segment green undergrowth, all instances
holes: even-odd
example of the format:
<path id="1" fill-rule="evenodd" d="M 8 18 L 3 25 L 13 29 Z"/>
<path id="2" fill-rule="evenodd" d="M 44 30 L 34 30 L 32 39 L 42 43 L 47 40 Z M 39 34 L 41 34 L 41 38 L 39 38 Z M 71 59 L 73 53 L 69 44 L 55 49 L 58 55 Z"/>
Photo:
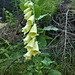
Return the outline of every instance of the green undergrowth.
<path id="1" fill-rule="evenodd" d="M 0 73 L 1 75 L 4 71 L 5 70 L 5 75 L 51 75 L 49 74 L 54 75 L 60 75 L 62 74 L 58 71 L 60 67 L 59 66 L 56 62 L 51 60 L 51 55 L 48 53 L 42 53 L 38 55 L 35 57 L 33 56 L 31 60 L 25 60 L 24 56 L 23 58 L 19 58 L 14 61 L 14 59 L 18 57 L 19 56 L 23 55 L 26 51 L 24 47 L 23 42 L 21 42 L 21 41 L 14 44 L 13 43 L 9 43 L 9 41 L 8 41 L 3 38 L 1 38 L 0 41 L 1 41 L 0 44 Z M 6 70 L 4 69 L 7 67 L 8 67 Z M 10 67 L 9 65 L 10 63 Z M 11 63 L 12 62 L 14 63 Z"/>
<path id="2" fill-rule="evenodd" d="M 8 41 L 3 38 L 1 38 L 0 41 L 0 75 L 1 73 L 6 66 L 8 64 L 15 58 L 23 54 L 23 52 L 25 52 L 23 45 L 23 44 L 24 43 L 20 42 L 13 44 L 14 43 L 9 43 L 9 41 Z M 10 74 L 9 73 L 9 75 L 10 75 Z"/>

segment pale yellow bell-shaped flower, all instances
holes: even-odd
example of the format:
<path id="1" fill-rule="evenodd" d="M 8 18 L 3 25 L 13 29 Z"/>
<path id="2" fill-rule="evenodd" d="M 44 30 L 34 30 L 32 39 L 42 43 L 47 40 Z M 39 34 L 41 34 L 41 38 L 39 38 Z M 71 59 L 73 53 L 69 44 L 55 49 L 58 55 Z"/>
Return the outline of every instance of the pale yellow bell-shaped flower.
<path id="1" fill-rule="evenodd" d="M 25 55 L 24 53 L 24 57 L 28 60 L 29 58 L 30 60 L 32 56 L 31 51 L 28 51 Z"/>
<path id="2" fill-rule="evenodd" d="M 36 36 L 37 34 L 37 28 L 36 24 L 34 24 L 31 29 L 29 33 L 29 34 L 32 38 Z"/>
<path id="3" fill-rule="evenodd" d="M 38 44 L 37 40 L 34 44 L 33 50 L 32 51 L 32 55 L 36 56 L 34 55 L 41 53 L 39 50 Z"/>
<path id="4" fill-rule="evenodd" d="M 28 8 L 24 10 L 24 14 L 25 14 L 30 11 L 30 8 Z"/>
<path id="5" fill-rule="evenodd" d="M 24 5 L 26 8 L 30 2 L 31 1 L 27 1 Z"/>
<path id="6" fill-rule="evenodd" d="M 28 26 L 29 25 L 32 25 L 34 21 L 34 15 L 32 15 L 27 21 Z"/>
<path id="7" fill-rule="evenodd" d="M 28 6 L 29 7 L 33 7 L 33 3 L 32 2 L 28 3 L 27 7 Z"/>
<path id="8" fill-rule="evenodd" d="M 35 42 L 35 38 L 34 38 L 24 47 L 28 49 L 26 50 L 31 50 L 29 51 L 33 50 L 34 42 Z"/>
<path id="9" fill-rule="evenodd" d="M 28 33 L 26 37 L 26 38 L 23 39 L 24 43 L 24 45 L 30 41 L 31 39 L 30 35 Z"/>
<path id="10" fill-rule="evenodd" d="M 31 25 L 26 24 L 26 26 L 22 28 L 22 32 L 24 32 L 24 35 L 30 30 L 31 26 Z"/>
<path id="11" fill-rule="evenodd" d="M 24 15 L 24 17 L 27 21 L 30 17 L 32 13 L 32 11 L 30 11 L 28 12 Z"/>

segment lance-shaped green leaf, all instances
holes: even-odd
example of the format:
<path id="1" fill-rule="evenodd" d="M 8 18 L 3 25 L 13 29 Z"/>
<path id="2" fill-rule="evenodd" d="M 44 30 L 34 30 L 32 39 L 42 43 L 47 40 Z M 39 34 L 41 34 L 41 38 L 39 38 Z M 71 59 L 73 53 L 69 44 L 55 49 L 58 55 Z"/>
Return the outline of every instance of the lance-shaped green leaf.
<path id="1" fill-rule="evenodd" d="M 51 61 L 50 58 L 47 57 L 46 56 L 42 62 L 44 65 L 48 66 L 53 63 L 55 62 L 53 61 Z"/>
<path id="2" fill-rule="evenodd" d="M 57 31 L 58 29 L 58 28 L 50 26 L 46 26 L 48 27 L 44 27 L 43 30 L 47 30 L 48 31 L 52 30 Z"/>
<path id="3" fill-rule="evenodd" d="M 45 15 L 41 15 L 38 17 L 38 21 L 39 20 L 43 18 L 49 14 L 43 14 Z"/>
<path id="4" fill-rule="evenodd" d="M 35 18 L 38 18 L 41 14 L 40 7 L 36 5 L 34 5 L 34 10 Z"/>

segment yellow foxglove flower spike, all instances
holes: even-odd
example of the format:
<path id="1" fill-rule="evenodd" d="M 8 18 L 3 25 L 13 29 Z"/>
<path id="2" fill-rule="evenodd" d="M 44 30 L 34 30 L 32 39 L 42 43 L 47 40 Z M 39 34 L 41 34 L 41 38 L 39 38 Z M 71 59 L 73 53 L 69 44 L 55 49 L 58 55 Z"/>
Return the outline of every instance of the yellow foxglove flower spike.
<path id="1" fill-rule="evenodd" d="M 24 14 L 25 14 L 30 11 L 30 8 L 28 8 L 24 10 Z"/>
<path id="2" fill-rule="evenodd" d="M 25 55 L 24 53 L 24 57 L 27 59 L 31 59 L 32 55 L 30 51 L 28 51 Z"/>
<path id="3" fill-rule="evenodd" d="M 22 28 L 22 32 L 24 32 L 24 35 L 30 30 L 31 26 L 31 25 L 26 24 L 26 26 Z"/>
<path id="4" fill-rule="evenodd" d="M 34 21 L 34 15 L 32 15 L 27 21 L 28 26 L 29 25 L 32 25 Z"/>
<path id="5" fill-rule="evenodd" d="M 36 56 L 34 55 L 41 53 L 39 50 L 38 44 L 37 40 L 34 44 L 33 51 L 32 50 L 32 55 Z"/>
<path id="6" fill-rule="evenodd" d="M 28 12 L 24 15 L 24 17 L 27 21 L 30 17 L 32 13 L 32 11 L 30 11 Z"/>
<path id="7" fill-rule="evenodd" d="M 30 41 L 31 39 L 30 35 L 28 33 L 25 39 L 22 40 L 24 41 L 24 45 Z"/>
<path id="8" fill-rule="evenodd" d="M 27 49 L 28 52 L 26 54 L 24 54 L 24 56 L 26 59 L 31 59 L 32 55 L 35 56 L 36 54 L 42 53 L 39 51 L 38 42 L 36 41 L 36 36 L 39 35 L 37 34 L 37 27 L 35 23 L 35 16 L 34 13 L 33 13 L 34 9 L 32 9 L 34 5 L 34 3 L 31 0 L 26 2 L 24 5 L 27 8 L 24 10 L 24 19 L 26 19 L 27 20 L 26 26 L 22 28 L 22 32 L 24 32 L 24 36 L 26 34 L 28 35 L 23 40 L 24 41 L 24 45 L 26 44 L 25 48 Z M 32 15 L 33 14 L 33 15 Z M 32 26 L 32 27 L 31 26 Z"/>
<path id="9" fill-rule="evenodd" d="M 31 50 L 29 51 L 33 50 L 34 42 L 35 42 L 35 38 L 34 38 L 24 47 L 28 49 L 26 50 Z"/>
<path id="10" fill-rule="evenodd" d="M 34 24 L 31 29 L 29 33 L 29 34 L 32 38 L 36 36 L 37 34 L 37 29 L 36 24 Z"/>

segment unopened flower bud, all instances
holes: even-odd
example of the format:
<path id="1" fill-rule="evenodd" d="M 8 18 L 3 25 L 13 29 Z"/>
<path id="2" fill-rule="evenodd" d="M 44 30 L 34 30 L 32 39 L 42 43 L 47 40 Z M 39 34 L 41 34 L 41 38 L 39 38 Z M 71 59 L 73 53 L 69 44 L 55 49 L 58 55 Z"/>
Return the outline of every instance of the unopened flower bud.
<path id="1" fill-rule="evenodd" d="M 28 12 L 24 15 L 24 17 L 27 21 L 30 17 L 32 13 L 32 11 L 30 11 Z"/>
<path id="2" fill-rule="evenodd" d="M 30 11 L 30 8 L 28 8 L 24 10 L 24 14 L 25 14 Z"/>
<path id="3" fill-rule="evenodd" d="M 26 8 L 28 6 L 29 2 L 28 0 L 24 5 Z"/>
<path id="4" fill-rule="evenodd" d="M 26 6 L 31 7 L 33 7 L 33 3 L 31 2 Z"/>

